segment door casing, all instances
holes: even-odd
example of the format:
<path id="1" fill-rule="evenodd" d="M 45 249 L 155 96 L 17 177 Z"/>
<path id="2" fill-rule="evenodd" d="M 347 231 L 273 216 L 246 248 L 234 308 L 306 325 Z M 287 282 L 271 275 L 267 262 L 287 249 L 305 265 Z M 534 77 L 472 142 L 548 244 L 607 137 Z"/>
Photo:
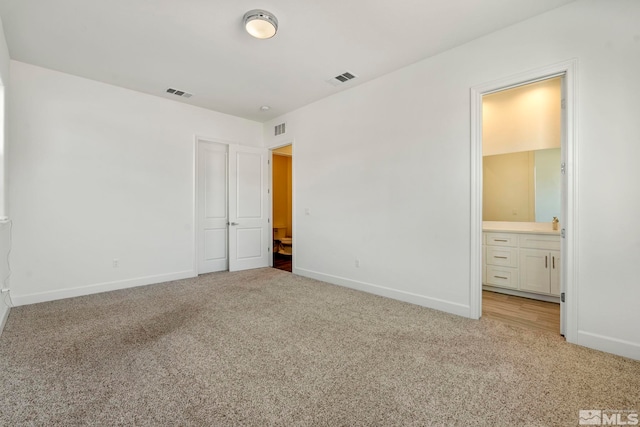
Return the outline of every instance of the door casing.
<path id="1" fill-rule="evenodd" d="M 291 211 L 292 219 L 292 273 L 296 273 L 296 253 L 297 243 L 296 220 L 296 182 L 295 177 L 296 173 L 295 152 L 295 145 L 293 139 L 280 144 L 269 147 L 269 191 L 270 195 L 269 200 L 269 207 L 271 214 L 271 218 L 273 218 L 273 150 L 291 145 L 292 149 L 292 163 L 291 167 L 292 171 L 292 213 Z M 273 233 L 273 219 L 271 219 L 270 226 L 271 233 Z M 273 239 L 271 239 L 271 254 L 273 254 Z M 273 266 L 273 257 L 271 257 L 270 266 Z"/>
<path id="2" fill-rule="evenodd" d="M 486 83 L 471 88 L 471 191 L 470 286 L 469 317 L 477 319 L 481 318 L 482 308 L 482 193 L 483 189 L 482 174 L 482 97 L 491 93 L 557 76 L 564 76 L 563 92 L 564 106 L 562 110 L 563 118 L 561 162 L 565 164 L 565 173 L 562 177 L 562 200 L 561 213 L 564 224 L 560 224 L 565 237 L 561 239 L 561 290 L 566 296 L 561 322 L 563 324 L 565 337 L 568 342 L 577 343 L 578 319 L 578 274 L 577 263 L 578 237 L 577 187 L 578 183 L 578 160 L 576 142 L 577 74 L 578 60 L 573 59 Z"/>

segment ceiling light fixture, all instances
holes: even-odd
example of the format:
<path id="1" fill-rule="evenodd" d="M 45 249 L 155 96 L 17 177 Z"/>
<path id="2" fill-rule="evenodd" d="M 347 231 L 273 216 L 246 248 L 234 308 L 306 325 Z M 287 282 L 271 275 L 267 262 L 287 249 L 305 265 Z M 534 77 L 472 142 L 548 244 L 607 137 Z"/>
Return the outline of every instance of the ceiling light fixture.
<path id="1" fill-rule="evenodd" d="M 267 39 L 272 37 L 276 34 L 278 27 L 278 20 L 273 14 L 264 10 L 256 9 L 248 12 L 244 15 L 243 20 L 246 31 L 253 37 L 261 39 Z"/>
<path id="2" fill-rule="evenodd" d="M 260 107 L 260 110 L 264 112 L 270 110 L 271 107 L 266 105 L 264 105 Z"/>

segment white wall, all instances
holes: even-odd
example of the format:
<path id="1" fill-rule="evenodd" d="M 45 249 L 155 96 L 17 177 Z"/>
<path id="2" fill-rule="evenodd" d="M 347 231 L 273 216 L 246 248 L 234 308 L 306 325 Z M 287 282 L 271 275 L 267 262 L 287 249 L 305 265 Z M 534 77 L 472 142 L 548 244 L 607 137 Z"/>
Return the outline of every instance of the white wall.
<path id="1" fill-rule="evenodd" d="M 8 93 L 9 79 L 9 53 L 6 42 L 3 29 L 2 21 L 0 19 L 0 217 L 8 216 L 9 212 L 6 195 L 8 186 L 7 173 L 7 136 L 6 97 Z M 8 260 L 8 253 L 10 250 L 10 224 L 0 222 L 0 287 L 4 288 L 8 286 L 9 267 Z M 0 297 L 0 335 L 9 313 L 9 308 L 4 299 L 9 297 L 3 293 Z"/>
<path id="2" fill-rule="evenodd" d="M 640 275 L 640 198 L 636 197 L 640 171 L 636 164 L 640 154 L 640 104 L 636 98 L 640 90 L 640 30 L 640 2 L 633 0 L 582 0 L 518 24 L 295 111 L 265 124 L 264 133 L 267 146 L 275 146 L 294 139 L 295 272 L 465 315 L 469 313 L 470 285 L 470 87 L 575 58 L 579 60 L 577 97 L 578 203 L 578 296 L 578 343 L 640 359 L 640 287 L 637 282 Z M 273 125 L 287 121 L 287 135 L 272 137 Z"/>
<path id="3" fill-rule="evenodd" d="M 12 61 L 10 109 L 11 129 L 10 200 L 13 214 L 12 297 L 16 305 L 174 279 L 194 275 L 194 136 L 198 135 L 253 146 L 262 146 L 262 124 L 17 62 Z M 114 258 L 120 260 L 118 269 L 111 266 Z"/>

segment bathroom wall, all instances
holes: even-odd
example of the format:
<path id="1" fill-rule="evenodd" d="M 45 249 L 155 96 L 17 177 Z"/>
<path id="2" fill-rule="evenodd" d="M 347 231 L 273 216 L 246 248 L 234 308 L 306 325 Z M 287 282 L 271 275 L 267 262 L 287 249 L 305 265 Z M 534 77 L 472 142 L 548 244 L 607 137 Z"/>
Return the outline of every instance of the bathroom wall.
<path id="1" fill-rule="evenodd" d="M 535 222 L 535 175 L 534 170 L 535 152 L 522 152 L 488 156 L 483 156 L 483 221 L 502 221 Z"/>
<path id="2" fill-rule="evenodd" d="M 560 169 L 561 157 L 560 148 L 503 154 L 483 157 L 483 221 L 539 222 L 550 222 L 554 216 L 560 218 L 561 194 Z"/>
<path id="3" fill-rule="evenodd" d="M 288 156 L 273 155 L 272 181 L 273 185 L 273 228 L 286 229 L 285 235 L 292 236 L 292 181 L 291 177 L 292 167 L 292 158 Z"/>
<path id="4" fill-rule="evenodd" d="M 561 78 L 555 78 L 483 96 L 483 156 L 559 147 L 561 143 Z"/>

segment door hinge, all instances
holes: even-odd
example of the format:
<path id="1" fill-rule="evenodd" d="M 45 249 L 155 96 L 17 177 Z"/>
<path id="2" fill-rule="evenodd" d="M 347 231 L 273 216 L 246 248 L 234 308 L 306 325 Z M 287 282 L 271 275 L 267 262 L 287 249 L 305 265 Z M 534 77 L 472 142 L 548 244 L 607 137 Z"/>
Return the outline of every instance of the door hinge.
<path id="1" fill-rule="evenodd" d="M 561 236 L 562 238 L 566 238 L 566 233 L 565 228 L 562 228 L 561 231 Z"/>
<path id="2" fill-rule="evenodd" d="M 566 109 L 566 99 L 562 99 L 561 102 L 561 107 L 562 109 Z"/>
<path id="3" fill-rule="evenodd" d="M 563 302 L 564 304 L 565 300 L 565 294 L 563 291 L 561 294 L 561 302 Z"/>
<path id="4" fill-rule="evenodd" d="M 566 174 L 566 164 L 567 163 L 563 162 L 561 164 L 561 174 L 564 175 Z"/>

